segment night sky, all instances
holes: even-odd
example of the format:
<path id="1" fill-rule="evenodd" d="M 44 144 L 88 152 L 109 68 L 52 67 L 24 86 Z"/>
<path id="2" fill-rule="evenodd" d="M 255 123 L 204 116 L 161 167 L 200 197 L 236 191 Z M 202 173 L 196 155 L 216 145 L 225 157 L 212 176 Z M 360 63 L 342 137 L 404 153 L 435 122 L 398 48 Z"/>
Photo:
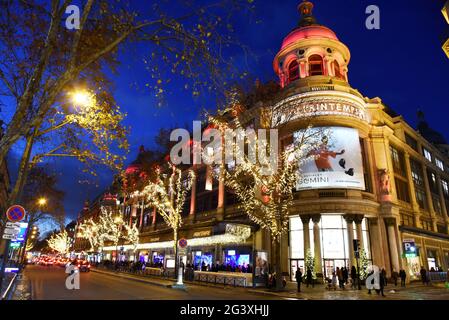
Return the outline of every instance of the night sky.
<path id="1" fill-rule="evenodd" d="M 349 80 L 352 87 L 358 89 L 363 95 L 371 98 L 380 97 L 384 103 L 401 115 L 415 128 L 417 120 L 416 112 L 418 108 L 424 111 L 429 124 L 449 138 L 448 118 L 449 76 L 449 60 L 441 49 L 443 34 L 449 35 L 449 28 L 440 11 L 445 1 L 439 0 L 372 0 L 368 1 L 354 0 L 315 0 L 314 14 L 318 22 L 334 30 L 340 40 L 348 46 L 352 55 L 349 67 Z M 172 92 L 165 107 L 158 107 L 153 93 L 142 88 L 150 76 L 141 67 L 140 56 L 134 54 L 139 48 L 121 52 L 122 65 L 113 79 L 115 83 L 115 97 L 122 109 L 128 113 L 125 125 L 131 126 L 130 143 L 131 147 L 127 162 L 134 160 L 141 143 L 150 148 L 160 127 L 182 126 L 199 118 L 202 105 L 214 103 L 200 98 L 195 101 L 187 91 Z M 271 65 L 283 39 L 298 23 L 299 15 L 296 10 L 299 0 L 271 1 L 255 0 L 256 10 L 254 15 L 238 23 L 235 28 L 240 40 L 251 48 L 252 54 L 249 66 L 251 75 L 264 81 L 276 79 Z M 75 160 L 59 159 L 51 162 L 53 169 L 61 175 L 59 187 L 66 192 L 65 208 L 67 219 L 75 219 L 86 198 L 94 199 L 111 182 L 112 174 L 109 170 L 101 169 L 97 178 L 80 175 L 80 166 Z M 381 30 L 369 30 L 365 28 L 366 7 L 372 4 L 378 5 L 381 13 Z M 141 89 L 136 89 L 135 83 L 140 84 Z"/>

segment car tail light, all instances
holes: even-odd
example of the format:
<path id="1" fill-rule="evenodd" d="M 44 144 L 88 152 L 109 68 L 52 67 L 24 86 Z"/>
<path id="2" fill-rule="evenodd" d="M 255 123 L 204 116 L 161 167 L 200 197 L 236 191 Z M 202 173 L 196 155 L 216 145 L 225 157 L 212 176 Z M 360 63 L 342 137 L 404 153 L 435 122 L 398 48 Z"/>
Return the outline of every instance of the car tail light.
<path id="1" fill-rule="evenodd" d="M 90 268 L 91 266 L 89 263 L 88 267 Z"/>

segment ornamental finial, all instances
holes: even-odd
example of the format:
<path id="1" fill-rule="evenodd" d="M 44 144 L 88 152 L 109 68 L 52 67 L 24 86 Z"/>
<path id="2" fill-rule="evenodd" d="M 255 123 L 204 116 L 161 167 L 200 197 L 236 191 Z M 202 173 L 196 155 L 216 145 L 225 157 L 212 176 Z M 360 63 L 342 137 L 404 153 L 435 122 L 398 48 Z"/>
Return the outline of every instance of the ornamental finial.
<path id="1" fill-rule="evenodd" d="M 313 11 L 314 5 L 311 1 L 303 0 L 298 6 L 298 11 L 299 11 L 301 15 L 301 19 L 299 23 L 299 27 L 304 27 L 313 25 L 317 24 L 315 18 L 312 13 Z"/>

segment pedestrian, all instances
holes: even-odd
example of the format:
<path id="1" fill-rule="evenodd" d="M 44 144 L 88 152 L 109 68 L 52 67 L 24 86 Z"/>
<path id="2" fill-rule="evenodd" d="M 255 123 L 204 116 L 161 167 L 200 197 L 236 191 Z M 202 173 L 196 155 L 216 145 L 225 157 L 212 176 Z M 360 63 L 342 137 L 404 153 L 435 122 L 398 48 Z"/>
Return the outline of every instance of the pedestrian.
<path id="1" fill-rule="evenodd" d="M 338 267 L 337 267 L 336 271 L 339 284 L 339 288 L 340 288 L 344 289 L 343 274 L 342 270 Z"/>
<path id="2" fill-rule="evenodd" d="M 366 283 L 366 284 L 368 288 L 368 294 L 371 294 L 371 289 L 373 285 L 375 285 L 374 277 L 373 276 L 372 280 L 370 280 L 370 283 Z M 368 279 L 372 279 L 371 278 L 370 276 L 374 274 L 374 269 L 373 269 L 368 273 L 367 278 Z"/>
<path id="3" fill-rule="evenodd" d="M 392 277 L 395 287 L 397 286 L 397 284 L 399 276 L 398 272 L 394 269 L 393 268 Z"/>
<path id="4" fill-rule="evenodd" d="M 426 285 L 427 283 L 427 272 L 424 267 L 421 267 L 420 272 L 421 279 L 423 284 Z"/>
<path id="5" fill-rule="evenodd" d="M 312 284 L 312 289 L 314 286 L 314 284 L 312 272 L 310 268 L 308 268 L 306 274 L 307 278 L 307 282 L 306 283 L 308 288 L 310 283 L 311 286 Z"/>
<path id="6" fill-rule="evenodd" d="M 356 266 L 352 266 L 351 271 L 352 287 L 354 290 L 356 287 L 357 275 L 357 271 L 355 267 Z"/>
<path id="7" fill-rule="evenodd" d="M 407 277 L 406 273 L 404 269 L 401 269 L 399 273 L 399 275 L 401 279 L 401 287 L 405 287 L 406 281 L 406 277 Z"/>
<path id="8" fill-rule="evenodd" d="M 348 283 L 349 275 L 348 269 L 345 267 L 343 267 L 343 272 L 342 270 L 343 275 L 343 279 L 345 285 L 346 284 Z"/>
<path id="9" fill-rule="evenodd" d="M 381 292 L 382 297 L 386 297 L 384 293 L 384 289 L 386 281 L 386 280 L 385 276 L 383 272 L 380 272 L 379 279 L 379 290 L 376 290 L 377 294 L 379 295 Z M 383 270 L 384 272 L 384 269 Z"/>
<path id="10" fill-rule="evenodd" d="M 295 276 L 297 283 L 297 292 L 301 292 L 302 273 L 300 269 L 301 268 L 297 268 Z"/>
<path id="11" fill-rule="evenodd" d="M 335 270 L 332 275 L 332 287 L 334 290 L 335 292 L 337 285 L 337 276 Z"/>
<path id="12" fill-rule="evenodd" d="M 385 268 L 382 268 L 381 273 L 383 277 L 383 284 L 385 288 L 387 285 L 387 274 Z"/>

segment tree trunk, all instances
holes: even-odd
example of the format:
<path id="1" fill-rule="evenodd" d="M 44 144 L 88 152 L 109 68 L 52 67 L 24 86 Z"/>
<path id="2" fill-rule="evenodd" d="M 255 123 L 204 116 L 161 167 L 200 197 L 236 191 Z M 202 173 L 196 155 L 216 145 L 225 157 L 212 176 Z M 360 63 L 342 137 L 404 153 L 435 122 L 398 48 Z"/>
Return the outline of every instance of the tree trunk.
<path id="1" fill-rule="evenodd" d="M 178 277 L 178 234 L 177 229 L 174 229 L 174 241 L 175 259 L 175 279 L 179 278 Z"/>
<path id="2" fill-rule="evenodd" d="M 29 135 L 26 140 L 26 144 L 21 160 L 19 168 L 17 180 L 11 193 L 8 200 L 10 206 L 14 203 L 19 200 L 27 179 L 30 167 L 29 162 L 34 142 L 35 135 L 38 129 L 34 129 L 32 134 Z"/>
<path id="3" fill-rule="evenodd" d="M 281 246 L 280 239 L 275 239 L 273 245 L 275 253 L 275 264 L 276 282 L 276 286 L 275 290 L 277 291 L 281 291 L 284 289 L 282 281 L 283 280 L 281 264 L 281 256 L 280 252 L 281 250 Z"/>

